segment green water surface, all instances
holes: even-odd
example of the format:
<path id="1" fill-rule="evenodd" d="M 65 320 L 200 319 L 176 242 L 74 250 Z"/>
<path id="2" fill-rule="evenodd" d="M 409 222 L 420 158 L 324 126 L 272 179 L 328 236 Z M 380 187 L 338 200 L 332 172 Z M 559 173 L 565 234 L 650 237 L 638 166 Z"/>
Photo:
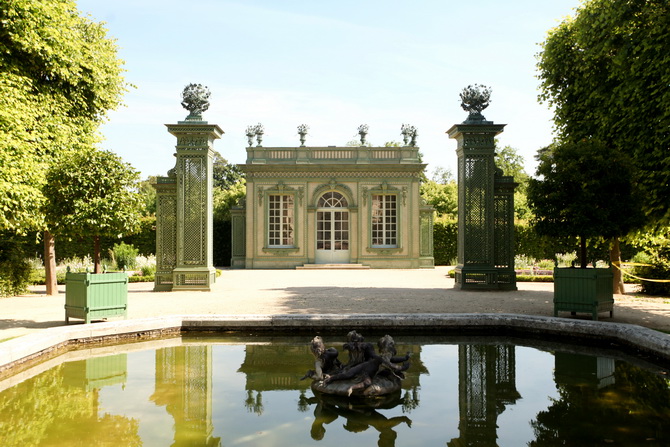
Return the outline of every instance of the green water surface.
<path id="1" fill-rule="evenodd" d="M 540 349 L 492 341 L 435 343 L 430 337 L 395 337 L 399 352 L 413 353 L 401 393 L 370 401 L 330 398 L 313 394 L 308 381 L 299 380 L 314 363 L 308 348 L 309 337 L 257 338 L 218 338 L 214 339 L 180 338 L 74 353 L 0 382 L 0 446 L 376 446 L 634 446 L 670 446 L 670 382 L 662 368 L 642 366 L 613 357 L 585 355 L 570 349 Z M 342 340 L 326 337 L 326 344 L 341 349 Z"/>

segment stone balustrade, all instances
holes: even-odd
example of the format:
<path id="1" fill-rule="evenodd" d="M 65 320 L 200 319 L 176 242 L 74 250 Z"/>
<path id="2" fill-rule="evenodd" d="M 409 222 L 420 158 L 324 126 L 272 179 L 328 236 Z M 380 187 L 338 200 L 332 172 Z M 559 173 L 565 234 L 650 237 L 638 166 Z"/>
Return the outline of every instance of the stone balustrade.
<path id="1" fill-rule="evenodd" d="M 400 147 L 341 147 L 330 146 L 326 147 L 248 147 L 246 164 L 336 164 L 384 164 L 388 163 L 413 164 L 419 164 L 419 148 L 410 146 Z"/>

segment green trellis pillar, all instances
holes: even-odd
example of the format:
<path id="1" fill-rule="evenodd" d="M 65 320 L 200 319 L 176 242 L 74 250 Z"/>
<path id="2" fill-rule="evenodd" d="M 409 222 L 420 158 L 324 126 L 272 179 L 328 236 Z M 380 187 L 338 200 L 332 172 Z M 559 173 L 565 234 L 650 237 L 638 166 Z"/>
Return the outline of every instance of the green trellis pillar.
<path id="1" fill-rule="evenodd" d="M 463 289 L 499 289 L 516 290 L 516 279 L 514 273 L 514 240 L 513 199 L 514 183 L 497 171 L 494 160 L 495 150 L 494 137 L 503 132 L 504 125 L 482 120 L 469 120 L 453 126 L 447 132 L 449 137 L 457 140 L 458 172 L 458 264 L 456 268 L 456 287 Z"/>
<path id="2" fill-rule="evenodd" d="M 156 190 L 156 267 L 154 291 L 171 291 L 173 284 L 173 271 L 176 266 L 177 234 L 177 186 L 175 170 L 174 169 L 169 172 L 167 177 L 157 177 L 156 182 L 153 186 Z"/>
<path id="3" fill-rule="evenodd" d="M 213 144 L 214 140 L 220 138 L 223 132 L 218 125 L 211 125 L 204 121 L 187 119 L 176 124 L 167 124 L 168 132 L 177 137 L 175 174 L 176 180 L 176 264 L 173 270 L 173 290 L 210 290 L 210 286 L 215 282 L 216 271 L 213 265 L 213 220 L 212 181 Z"/>

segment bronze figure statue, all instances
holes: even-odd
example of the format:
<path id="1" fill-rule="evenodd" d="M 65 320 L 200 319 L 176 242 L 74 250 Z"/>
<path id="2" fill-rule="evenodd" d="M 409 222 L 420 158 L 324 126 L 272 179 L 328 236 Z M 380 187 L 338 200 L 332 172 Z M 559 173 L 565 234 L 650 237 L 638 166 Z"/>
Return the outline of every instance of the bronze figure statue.
<path id="1" fill-rule="evenodd" d="M 349 359 L 346 365 L 342 365 L 338 358 L 339 352 L 334 348 L 326 349 L 321 337 L 317 336 L 312 340 L 310 348 L 315 358 L 315 369 L 308 371 L 302 379 L 312 378 L 312 390 L 321 393 L 344 396 L 378 396 L 392 393 L 400 390 L 400 381 L 405 378 L 403 372 L 410 368 L 409 353 L 404 356 L 397 356 L 394 339 L 387 334 L 378 341 L 378 354 L 372 344 L 365 341 L 363 336 L 355 331 L 347 333 L 347 342 L 342 347 L 349 352 Z"/>

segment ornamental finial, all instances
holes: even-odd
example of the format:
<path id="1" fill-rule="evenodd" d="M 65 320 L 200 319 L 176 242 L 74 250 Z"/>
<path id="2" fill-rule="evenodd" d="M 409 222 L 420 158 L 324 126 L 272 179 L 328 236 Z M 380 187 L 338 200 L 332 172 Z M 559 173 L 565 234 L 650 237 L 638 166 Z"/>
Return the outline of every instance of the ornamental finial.
<path id="1" fill-rule="evenodd" d="M 490 102 L 491 90 L 489 87 L 477 84 L 467 86 L 460 94 L 461 104 L 462 108 L 469 113 L 466 123 L 473 122 L 485 122 L 485 117 L 480 113 L 489 106 Z"/>
<path id="2" fill-rule="evenodd" d="M 358 133 L 360 137 L 361 146 L 365 146 L 367 143 L 366 138 L 369 130 L 369 126 L 366 124 L 361 124 L 358 128 Z"/>
<path id="3" fill-rule="evenodd" d="M 416 127 L 408 124 L 401 124 L 401 133 L 403 136 L 403 141 L 405 146 L 416 147 L 416 140 L 418 135 L 418 131 Z"/>
<path id="4" fill-rule="evenodd" d="M 191 83 L 185 87 L 182 93 L 182 100 L 181 105 L 190 112 L 186 120 L 199 121 L 203 120 L 201 114 L 209 108 L 209 101 L 210 93 L 209 89 L 201 84 L 195 84 Z"/>

